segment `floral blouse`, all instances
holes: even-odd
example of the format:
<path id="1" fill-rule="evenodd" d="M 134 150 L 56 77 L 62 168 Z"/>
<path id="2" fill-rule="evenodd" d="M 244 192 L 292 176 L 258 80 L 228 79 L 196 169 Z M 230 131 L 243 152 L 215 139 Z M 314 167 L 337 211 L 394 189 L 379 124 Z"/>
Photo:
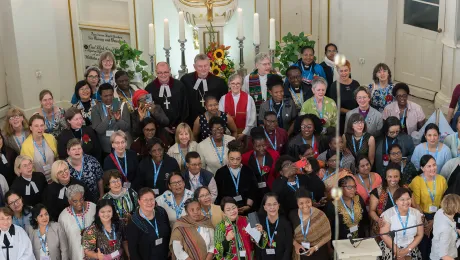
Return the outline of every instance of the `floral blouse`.
<path id="1" fill-rule="evenodd" d="M 92 194 L 94 198 L 99 199 L 98 181 L 102 179 L 103 172 L 102 168 L 100 164 L 93 156 L 84 154 L 83 159 L 84 157 L 83 172 L 80 177 L 80 172 L 74 169 L 68 161 L 68 165 L 70 170 L 70 175 L 75 178 L 83 182 L 87 187 Z"/>
<path id="2" fill-rule="evenodd" d="M 115 233 L 112 226 L 112 232 L 106 234 L 103 230 L 99 230 L 94 223 L 90 226 L 84 230 L 82 237 L 82 244 L 83 250 L 97 251 L 97 249 L 100 249 L 101 253 L 105 255 L 110 255 L 113 253 L 115 256 L 117 250 L 120 250 L 117 257 L 109 258 L 112 259 L 120 260 L 124 259 L 123 257 L 122 246 L 122 242 L 126 240 L 125 233 L 125 225 L 121 221 L 118 229 L 117 227 Z M 91 258 L 85 257 L 86 260 Z M 110 240 L 106 237 L 109 236 Z"/>
<path id="3" fill-rule="evenodd" d="M 120 218 L 124 220 L 126 225 L 127 224 L 127 220 L 137 207 L 138 205 L 138 196 L 136 192 L 132 189 L 128 188 L 124 193 L 119 195 L 118 197 L 114 195 L 110 192 L 104 194 L 103 199 L 108 199 L 112 200 L 114 206 Z"/>
<path id="4" fill-rule="evenodd" d="M 385 107 L 389 104 L 393 102 L 394 98 L 392 94 L 392 92 L 394 85 L 392 84 L 388 84 L 388 85 L 385 89 L 381 89 L 379 85 L 377 84 L 373 83 L 369 84 L 369 90 L 371 94 L 371 101 L 370 103 L 372 107 L 373 107 L 381 113 L 383 113 Z"/>
<path id="5" fill-rule="evenodd" d="M 337 106 L 334 100 L 327 97 L 323 97 L 323 106 L 321 111 L 317 109 L 316 102 L 314 97 L 313 97 L 304 102 L 302 106 L 300 114 L 302 115 L 309 114 L 313 114 L 319 117 L 323 125 L 323 128 L 332 127 L 336 127 L 337 117 Z"/>
<path id="6" fill-rule="evenodd" d="M 45 117 L 45 133 L 51 134 L 56 138 L 58 137 L 62 130 L 67 128 L 67 126 L 66 121 L 64 116 L 65 112 L 65 110 L 59 107 L 54 107 L 54 112 L 52 120 L 50 121 Z M 36 114 L 40 114 L 40 112 L 42 116 L 45 116 L 44 112 L 42 109 L 41 111 L 36 113 Z"/>
<path id="7" fill-rule="evenodd" d="M 91 113 L 92 109 L 97 103 L 98 102 L 94 99 L 91 99 L 91 105 L 89 109 L 87 110 L 86 111 L 83 105 L 80 101 L 72 106 L 73 107 L 75 107 L 81 110 L 85 125 L 91 125 Z"/>

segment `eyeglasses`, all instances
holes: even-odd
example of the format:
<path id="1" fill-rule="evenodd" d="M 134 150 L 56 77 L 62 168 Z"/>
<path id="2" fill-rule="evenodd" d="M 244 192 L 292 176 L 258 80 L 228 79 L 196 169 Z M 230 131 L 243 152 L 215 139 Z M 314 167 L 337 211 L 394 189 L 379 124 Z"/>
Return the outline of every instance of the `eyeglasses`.
<path id="1" fill-rule="evenodd" d="M 293 163 L 291 162 L 287 163 L 282 165 L 282 169 L 292 166 Z"/>
<path id="2" fill-rule="evenodd" d="M 154 132 L 157 130 L 154 128 L 145 128 L 144 131 L 147 132 Z"/>
<path id="3" fill-rule="evenodd" d="M 277 123 L 277 120 L 269 120 L 265 119 L 265 121 L 269 124 L 273 124 Z"/>
<path id="4" fill-rule="evenodd" d="M 86 78 L 93 79 L 99 79 L 99 76 L 95 75 L 90 75 Z"/>
<path id="5" fill-rule="evenodd" d="M 84 202 L 84 198 L 83 197 L 78 200 L 71 200 L 73 204 L 82 203 Z"/>
<path id="6" fill-rule="evenodd" d="M 178 181 L 170 183 L 171 186 L 173 187 L 177 187 L 182 185 L 183 183 L 183 181 L 181 180 L 179 181 Z"/>
<path id="7" fill-rule="evenodd" d="M 280 206 L 279 205 L 279 203 L 275 203 L 271 204 L 265 204 L 265 206 L 269 208 L 274 207 Z"/>
<path id="8" fill-rule="evenodd" d="M 400 94 L 395 97 L 398 98 L 407 99 L 408 98 L 408 94 Z"/>
<path id="9" fill-rule="evenodd" d="M 157 75 L 161 75 L 162 76 L 163 75 L 167 75 L 171 73 L 169 72 L 158 72 L 157 70 Z"/>
<path id="10" fill-rule="evenodd" d="M 56 174 L 61 176 L 65 174 L 70 174 L 70 170 L 69 169 L 67 169 L 65 170 L 56 172 L 58 173 Z"/>
<path id="11" fill-rule="evenodd" d="M 121 179 L 118 178 L 119 179 L 112 180 L 108 182 L 111 184 L 116 184 L 121 183 Z"/>
<path id="12" fill-rule="evenodd" d="M 391 135 L 397 135 L 401 132 L 399 130 L 397 131 L 392 131 L 388 132 L 390 136 Z"/>
<path id="13" fill-rule="evenodd" d="M 15 120 L 19 119 L 23 117 L 23 115 L 17 115 L 9 117 L 9 120 Z"/>
<path id="14" fill-rule="evenodd" d="M 122 145 L 126 144 L 126 141 L 121 141 L 117 142 L 114 142 L 114 144 L 118 146 L 118 145 Z"/>
<path id="15" fill-rule="evenodd" d="M 140 201 L 144 203 L 152 203 L 156 200 L 154 199 L 141 199 Z"/>
<path id="16" fill-rule="evenodd" d="M 353 125 L 359 125 L 364 124 L 364 121 L 357 121 L 353 122 Z"/>
<path id="17" fill-rule="evenodd" d="M 217 128 L 213 128 L 210 130 L 214 133 L 218 132 L 222 132 L 224 128 L 223 127 L 219 127 Z"/>
<path id="18" fill-rule="evenodd" d="M 327 50 L 326 53 L 337 53 L 337 50 Z"/>
<path id="19" fill-rule="evenodd" d="M 13 206 L 11 205 L 18 206 L 19 206 L 21 201 L 22 204 L 22 202 L 21 198 L 19 198 L 15 200 L 9 203 L 8 202 L 8 206 Z"/>
<path id="20" fill-rule="evenodd" d="M 369 98 L 368 96 L 357 96 L 356 99 L 359 100 L 365 100 Z"/>
<path id="21" fill-rule="evenodd" d="M 390 156 L 391 155 L 395 156 L 402 155 L 402 152 L 400 151 L 396 152 L 390 152 Z"/>
<path id="22" fill-rule="evenodd" d="M 105 59 L 107 60 L 103 60 L 102 63 L 107 63 L 105 64 L 109 63 L 113 63 L 113 60 L 111 59 Z"/>
<path id="23" fill-rule="evenodd" d="M 310 130 L 314 129 L 314 126 L 312 125 L 301 125 L 301 129 L 304 130 Z"/>
<path id="24" fill-rule="evenodd" d="M 343 186 L 343 188 L 345 188 L 347 190 L 356 190 L 357 186 L 355 185 L 350 185 L 346 186 Z"/>
<path id="25" fill-rule="evenodd" d="M 242 84 L 240 83 L 230 83 L 230 86 L 242 86 Z"/>
<path id="26" fill-rule="evenodd" d="M 211 194 L 209 193 L 201 195 L 197 198 L 202 199 L 203 199 L 211 197 Z"/>
<path id="27" fill-rule="evenodd" d="M 201 167 L 202 165 L 202 163 L 196 163 L 194 164 L 188 164 L 189 166 L 194 167 Z"/>

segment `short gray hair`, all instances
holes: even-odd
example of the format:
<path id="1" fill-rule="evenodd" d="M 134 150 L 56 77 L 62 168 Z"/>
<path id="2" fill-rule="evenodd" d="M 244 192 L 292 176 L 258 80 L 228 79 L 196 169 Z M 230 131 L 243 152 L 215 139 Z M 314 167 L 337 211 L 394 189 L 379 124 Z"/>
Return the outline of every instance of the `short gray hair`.
<path id="1" fill-rule="evenodd" d="M 75 185 L 70 185 L 66 190 L 66 196 L 68 199 L 69 200 L 74 196 L 79 193 L 81 193 L 83 197 L 85 192 L 84 189 L 84 187 L 78 184 L 73 184 Z"/>
<path id="2" fill-rule="evenodd" d="M 116 137 L 120 137 L 124 138 L 125 141 L 127 141 L 127 137 L 126 133 L 120 130 L 113 132 L 111 136 L 110 137 L 110 142 L 113 143 Z"/>
<path id="3" fill-rule="evenodd" d="M 232 82 L 238 78 L 242 81 L 240 82 L 243 83 L 243 79 L 242 76 L 236 73 L 234 74 L 232 74 L 228 79 L 228 83 Z"/>
<path id="4" fill-rule="evenodd" d="M 194 59 L 194 61 L 195 65 L 197 61 L 199 61 L 204 60 L 209 61 L 209 57 L 205 54 L 201 53 L 199 54 L 197 54 Z"/>
<path id="5" fill-rule="evenodd" d="M 326 88 L 326 90 L 328 85 L 327 82 L 324 78 L 320 77 L 317 77 L 313 79 L 312 84 L 312 89 L 316 89 L 316 86 L 320 85 L 318 84 L 323 84 Z"/>
<path id="6" fill-rule="evenodd" d="M 265 59 L 269 59 L 270 61 L 270 57 L 269 54 L 265 53 L 261 53 L 263 52 L 260 53 L 255 56 L 255 63 L 256 65 L 261 62 L 261 61 Z"/>

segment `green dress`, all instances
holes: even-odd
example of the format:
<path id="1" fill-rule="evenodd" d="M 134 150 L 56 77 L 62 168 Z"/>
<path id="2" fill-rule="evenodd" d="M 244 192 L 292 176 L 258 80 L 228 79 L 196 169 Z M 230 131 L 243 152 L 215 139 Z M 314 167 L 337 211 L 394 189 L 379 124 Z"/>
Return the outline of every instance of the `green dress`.
<path id="1" fill-rule="evenodd" d="M 331 127 L 335 127 L 337 120 L 337 113 L 338 109 L 335 101 L 327 97 L 323 97 L 323 105 L 322 110 L 318 110 L 316 104 L 315 97 L 312 97 L 303 103 L 300 113 L 300 115 L 309 114 L 313 114 L 319 117 L 323 123 L 323 128 Z"/>

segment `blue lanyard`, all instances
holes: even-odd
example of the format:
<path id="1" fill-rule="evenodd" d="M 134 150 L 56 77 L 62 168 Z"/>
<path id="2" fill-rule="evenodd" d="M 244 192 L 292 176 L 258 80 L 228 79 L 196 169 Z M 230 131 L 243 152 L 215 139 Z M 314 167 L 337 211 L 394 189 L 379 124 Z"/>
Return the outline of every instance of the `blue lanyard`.
<path id="1" fill-rule="evenodd" d="M 125 167 L 124 171 L 123 168 L 122 168 L 120 163 L 118 157 L 114 151 L 114 155 L 118 164 L 118 166 L 119 166 L 121 170 L 123 175 L 126 177 L 127 177 L 128 172 L 128 168 L 127 161 L 126 150 L 124 153 L 124 169 Z"/>
<path id="2" fill-rule="evenodd" d="M 297 189 L 292 185 L 288 182 L 287 183 L 288 187 L 290 187 L 293 191 L 294 189 L 294 193 L 298 188 L 299 190 L 299 182 L 298 177 L 297 175 L 295 180 Z"/>
<path id="3" fill-rule="evenodd" d="M 312 138 L 312 142 L 311 147 L 314 151 L 315 149 L 315 137 L 313 134 Z M 304 144 L 307 144 L 307 142 L 302 136 L 302 140 Z"/>
<path id="4" fill-rule="evenodd" d="M 303 218 L 303 214 L 301 210 L 300 213 L 301 229 L 301 230 L 304 237 L 304 241 L 308 241 L 307 240 L 306 238 L 309 232 L 311 218 L 312 216 L 312 208 L 310 208 L 310 215 L 307 225 L 306 229 L 304 230 Z"/>
<path id="5" fill-rule="evenodd" d="M 102 83 L 110 83 L 110 82 L 113 78 L 113 72 L 111 71 L 109 75 L 109 80 L 107 81 L 105 80 L 105 76 L 104 72 L 101 71 L 101 77 Z"/>
<path id="6" fill-rule="evenodd" d="M 158 169 L 157 166 L 153 159 L 152 158 L 152 162 L 154 169 L 154 188 L 156 188 L 156 185 L 160 170 L 161 170 L 162 165 L 162 161 L 161 160 L 159 167 L 158 165 Z"/>
<path id="7" fill-rule="evenodd" d="M 322 107 L 321 112 L 319 111 L 318 106 L 316 99 L 317 98 L 314 98 L 314 102 L 316 109 L 319 114 L 319 118 L 322 119 L 323 119 L 324 111 L 325 107 L 324 102 L 324 97 L 322 101 L 322 103 L 321 101 Z"/>
<path id="8" fill-rule="evenodd" d="M 185 201 L 185 193 L 181 203 L 178 205 L 177 205 L 174 195 L 173 196 L 174 209 L 176 214 L 176 219 L 179 219 L 181 216 L 183 209 Z"/>
<path id="9" fill-rule="evenodd" d="M 46 245 L 47 239 L 48 227 L 49 229 L 48 224 L 46 227 L 45 238 L 44 240 L 40 234 L 39 228 L 37 231 L 37 234 L 41 244 L 41 248 L 43 252 L 44 252 L 46 256 L 47 254 Z"/>
<path id="10" fill-rule="evenodd" d="M 214 147 L 215 151 L 217 155 L 221 166 L 223 166 L 224 156 L 225 145 L 224 144 L 224 136 L 222 139 L 222 150 L 220 155 L 219 153 L 213 137 L 211 137 L 211 141 Z"/>
<path id="11" fill-rule="evenodd" d="M 312 73 L 313 66 L 313 62 L 310 66 L 309 74 L 305 77 L 304 78 L 308 79 Z M 300 66 L 302 70 L 302 77 L 304 74 L 305 70 L 303 62 L 301 60 L 301 66 Z"/>
<path id="12" fill-rule="evenodd" d="M 431 192 L 430 187 L 429 189 L 428 184 L 425 176 L 422 173 L 422 178 L 424 179 L 428 192 L 433 204 L 435 203 L 436 189 L 436 176 L 434 177 L 433 182 L 433 192 Z"/>
<path id="13" fill-rule="evenodd" d="M 402 118 L 401 117 L 400 121 L 402 128 L 406 128 L 405 127 L 404 121 L 406 117 L 407 106 L 404 110 Z"/>
<path id="14" fill-rule="evenodd" d="M 257 158 L 255 150 L 254 152 L 254 156 L 257 166 L 258 171 L 262 177 L 262 174 L 263 176 L 262 171 L 258 160 Z M 266 158 L 264 154 L 262 166 L 265 166 L 265 158 Z"/>
<path id="15" fill-rule="evenodd" d="M 82 224 L 81 226 L 77 216 L 74 211 L 73 207 L 71 207 L 72 213 L 73 214 L 77 224 L 80 230 L 81 231 L 85 229 L 85 218 L 84 209 L 83 207 L 82 214 Z"/>
<path id="16" fill-rule="evenodd" d="M 438 152 L 439 144 L 439 142 L 436 148 L 435 156 L 434 157 L 435 161 L 437 161 Z M 430 154 L 429 148 L 428 147 L 428 143 L 426 143 L 426 154 Z"/>
<path id="17" fill-rule="evenodd" d="M 296 104 L 299 104 L 297 105 L 302 106 L 303 102 L 303 91 L 301 87 L 300 88 L 300 99 L 297 95 L 297 94 L 292 87 L 293 86 L 290 86 L 290 90 L 292 94 L 293 98 L 294 97 Z"/>
<path id="18" fill-rule="evenodd" d="M 275 236 L 279 221 L 279 217 L 276 221 L 276 222 L 273 234 L 271 234 L 270 229 L 268 217 L 266 217 L 266 221 L 267 231 L 270 243 L 269 242 L 269 246 L 272 246 L 273 244 L 274 236 Z M 303 228 L 302 229 L 303 231 Z"/>
<path id="19" fill-rule="evenodd" d="M 389 150 L 388 141 L 388 137 L 385 138 L 386 146 L 386 151 L 385 149 L 386 153 L 387 155 L 389 153 L 388 148 Z M 395 143 L 396 139 L 397 138 L 393 139 L 392 143 L 391 144 L 393 145 Z"/>
<path id="20" fill-rule="evenodd" d="M 103 103 L 101 104 L 105 117 L 108 117 L 108 112 L 105 104 Z M 111 120 L 110 118 L 109 124 L 110 126 L 112 122 L 112 118 Z M 111 110 L 113 110 L 113 105 L 109 106 L 111 107 Z"/>
<path id="21" fill-rule="evenodd" d="M 270 144 L 272 148 L 272 149 L 276 151 L 277 149 L 277 143 L 276 130 L 275 128 L 274 137 L 274 144 L 271 140 L 268 134 L 265 129 L 264 127 L 264 132 L 266 137 Z"/>
<path id="22" fill-rule="evenodd" d="M 132 107 L 134 108 L 133 102 L 125 95 L 124 91 L 120 89 L 120 91 L 124 97 L 125 97 L 127 102 L 129 102 L 131 106 Z M 132 100 L 132 91 L 130 88 L 129 90 L 131 97 Z"/>
<path id="23" fill-rule="evenodd" d="M 351 201 L 351 209 L 349 209 L 347 205 L 345 203 L 343 199 L 343 197 L 341 197 L 341 201 L 348 214 L 349 214 L 351 218 L 353 223 L 354 223 L 355 219 L 354 204 L 353 198 Z"/>
<path id="24" fill-rule="evenodd" d="M 22 144 L 25 140 L 25 134 L 23 131 L 21 135 L 22 139 L 22 142 L 20 142 L 18 138 L 15 136 L 14 137 L 17 144 L 19 148 L 20 151 L 21 149 Z"/>
<path id="25" fill-rule="evenodd" d="M 281 104 L 281 105 L 278 111 L 277 112 L 277 118 L 280 118 L 281 116 L 282 111 L 284 104 L 284 100 Z M 270 111 L 274 111 L 275 110 L 273 106 L 273 99 L 270 99 L 269 103 L 270 107 Z"/>
<path id="26" fill-rule="evenodd" d="M 45 124 L 48 130 L 48 131 L 52 131 L 52 130 L 55 120 L 54 107 L 52 107 L 52 121 L 50 122 L 47 117 L 47 115 L 42 107 L 42 112 L 45 120 Z"/>
<path id="27" fill-rule="evenodd" d="M 387 191 L 388 194 L 393 206 L 395 206 L 395 204 L 392 194 L 391 195 L 390 191 Z"/>
<path id="28" fill-rule="evenodd" d="M 34 139 L 33 142 L 33 143 L 36 149 L 37 151 L 38 149 L 38 151 L 42 157 L 45 164 L 46 166 L 46 156 L 45 145 L 45 141 L 43 138 L 42 142 L 42 146 L 43 152 L 39 149 L 37 143 L 36 143 Z"/>
<path id="29" fill-rule="evenodd" d="M 369 189 L 366 188 L 365 185 L 364 181 L 359 173 L 357 174 L 362 184 L 363 188 L 365 188 L 369 196 L 370 196 L 370 193 L 372 189 L 372 179 L 370 173 L 369 176 Z"/>
<path id="30" fill-rule="evenodd" d="M 238 173 L 236 179 L 235 176 L 233 174 L 232 170 L 229 166 L 229 171 L 233 181 L 235 188 L 237 196 L 240 193 L 238 193 L 240 177 L 241 168 L 239 168 Z"/>
<path id="31" fill-rule="evenodd" d="M 332 172 L 329 176 L 328 174 L 328 170 L 326 170 L 324 177 L 322 179 L 323 182 L 329 178 L 329 177 L 333 176 L 336 172 L 337 171 Z"/>
<path id="32" fill-rule="evenodd" d="M 354 136 L 352 136 L 352 137 L 353 146 L 355 154 L 356 155 L 359 153 L 357 152 L 361 150 L 364 137 L 364 133 L 362 137 L 361 137 L 359 145 L 358 150 L 356 150 L 356 145 Z"/>
<path id="33" fill-rule="evenodd" d="M 84 154 L 82 157 L 82 161 L 81 170 L 76 172 L 78 172 L 78 174 L 77 179 L 80 180 L 81 180 L 84 170 Z M 74 169 L 76 170 L 75 167 Z"/>
<path id="34" fill-rule="evenodd" d="M 186 160 L 184 156 L 181 148 L 179 143 L 176 145 L 178 145 L 178 149 L 183 163 L 183 167 L 186 168 Z M 187 154 L 189 151 L 189 146 L 187 146 Z"/>
<path id="35" fill-rule="evenodd" d="M 402 218 L 399 212 L 398 207 L 396 204 L 395 209 L 395 210 L 398 216 L 400 222 L 403 229 L 408 227 L 408 222 L 410 214 L 410 210 L 408 210 L 406 219 L 405 224 L 403 223 Z M 403 236 L 405 236 L 407 230 L 403 230 Z"/>
<path id="36" fill-rule="evenodd" d="M 115 226 L 116 225 L 112 224 L 112 229 L 110 234 L 113 232 L 114 236 L 114 238 L 112 239 L 110 239 L 110 236 L 106 230 L 107 229 L 103 228 L 104 233 L 108 240 L 109 241 L 113 240 L 117 240 L 117 238 L 115 230 Z"/>
<path id="37" fill-rule="evenodd" d="M 147 218 L 140 208 L 139 207 L 139 212 L 142 218 L 144 218 L 152 227 L 152 229 L 153 227 L 156 233 L 158 239 L 159 238 L 159 234 L 157 222 L 155 217 L 154 220 L 153 218 L 155 225 L 152 224 L 150 220 L 147 219 Z"/>
<path id="38" fill-rule="evenodd" d="M 212 218 L 212 214 L 211 209 L 210 207 L 209 212 L 206 213 L 204 209 L 201 209 L 201 210 L 204 215 L 204 216 L 208 216 L 209 215 L 210 220 Z"/>
<path id="39" fill-rule="evenodd" d="M 201 183 L 198 177 L 197 181 L 197 182 L 196 186 L 191 178 L 189 181 L 190 185 L 192 190 L 194 191 L 203 185 Z"/>

